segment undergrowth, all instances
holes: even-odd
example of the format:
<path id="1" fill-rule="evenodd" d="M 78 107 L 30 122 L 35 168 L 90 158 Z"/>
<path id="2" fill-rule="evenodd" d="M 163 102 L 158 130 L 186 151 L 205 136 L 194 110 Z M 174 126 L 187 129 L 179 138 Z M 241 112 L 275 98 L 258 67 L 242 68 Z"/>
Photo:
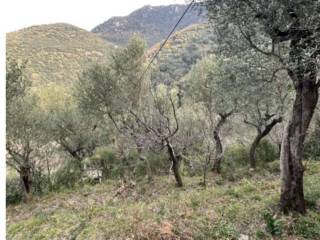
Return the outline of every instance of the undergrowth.
<path id="1" fill-rule="evenodd" d="M 234 182 L 225 180 L 220 176 L 209 175 L 207 188 L 200 185 L 201 177 L 184 177 L 185 187 L 177 189 L 171 176 L 156 177 L 150 184 L 147 180 L 139 181 L 121 192 L 118 190 L 124 187 L 120 181 L 114 180 L 107 180 L 101 184 L 93 186 L 86 185 L 72 190 L 67 190 L 40 197 L 34 198 L 30 204 L 21 204 L 7 207 L 7 239 L 172 239 L 304 239 L 320 239 L 320 187 L 320 162 L 309 162 L 305 178 L 305 193 L 308 204 L 308 213 L 303 216 L 294 214 L 290 215 L 283 215 L 278 212 L 277 204 L 279 200 L 279 175 L 266 170 L 260 170 L 255 173 L 245 174 L 243 178 L 239 177 Z"/>

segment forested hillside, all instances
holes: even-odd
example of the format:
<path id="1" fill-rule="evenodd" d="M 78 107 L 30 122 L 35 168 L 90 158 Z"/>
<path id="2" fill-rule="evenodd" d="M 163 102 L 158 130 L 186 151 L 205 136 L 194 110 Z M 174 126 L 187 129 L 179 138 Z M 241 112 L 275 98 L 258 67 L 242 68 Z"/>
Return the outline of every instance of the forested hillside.
<path id="1" fill-rule="evenodd" d="M 114 17 L 95 27 L 91 32 L 96 33 L 104 38 L 108 41 L 121 46 L 125 45 L 133 34 L 136 33 L 142 36 L 146 41 L 148 46 L 150 47 L 163 39 L 167 36 L 178 20 L 188 5 L 170 5 L 168 6 L 145 6 L 133 12 L 129 15 L 124 17 Z M 188 12 L 179 25 L 178 30 L 186 27 L 192 24 L 199 23 L 207 21 L 204 12 L 199 16 L 199 8 L 194 8 Z"/>
<path id="2" fill-rule="evenodd" d="M 153 75 L 151 77 L 153 82 L 157 83 L 172 84 L 176 83 L 190 71 L 191 67 L 197 63 L 198 61 L 206 56 L 213 54 L 214 50 L 216 46 L 215 41 L 215 36 L 210 25 L 204 23 L 202 24 L 195 24 L 176 32 L 169 40 L 159 55 L 155 62 Z M 151 58 L 159 48 L 162 42 L 159 42 L 148 51 L 148 56 Z"/>
<path id="3" fill-rule="evenodd" d="M 112 44 L 109 43 L 89 32 L 71 25 L 62 23 L 60 24 L 40 25 L 27 28 L 7 34 L 6 43 L 7 57 L 15 59 L 19 61 L 27 61 L 25 72 L 26 76 L 31 79 L 34 85 L 53 83 L 66 84 L 74 82 L 83 69 L 95 63 L 106 63 L 113 48 Z"/>

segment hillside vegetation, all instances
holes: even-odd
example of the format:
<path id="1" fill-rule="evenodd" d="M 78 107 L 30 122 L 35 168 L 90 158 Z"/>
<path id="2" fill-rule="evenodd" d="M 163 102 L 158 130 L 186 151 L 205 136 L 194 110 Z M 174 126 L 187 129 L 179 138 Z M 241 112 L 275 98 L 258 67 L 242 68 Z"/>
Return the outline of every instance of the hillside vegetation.
<path id="1" fill-rule="evenodd" d="M 29 205 L 22 204 L 7 207 L 7 239 L 144 239 L 204 239 L 272 239 L 320 239 L 320 203 L 316 201 L 320 196 L 320 166 L 319 162 L 311 162 L 307 171 L 305 183 L 306 197 L 311 208 L 305 216 L 286 216 L 280 215 L 275 211 L 279 197 L 279 175 L 265 170 L 251 172 L 243 168 L 236 183 L 225 180 L 220 176 L 211 177 L 207 189 L 199 185 L 201 179 L 197 177 L 184 178 L 186 183 L 184 189 L 177 189 L 168 175 L 158 178 L 151 184 L 144 181 L 125 185 L 118 181 L 109 180 L 98 185 L 92 186 L 87 185 L 82 188 L 58 193 L 53 193 L 48 196 L 34 198 Z M 271 166 L 279 166 L 276 161 Z"/>
<path id="2" fill-rule="evenodd" d="M 190 70 L 192 66 L 196 64 L 199 60 L 213 53 L 215 45 L 215 36 L 212 29 L 209 24 L 203 23 L 201 24 L 195 24 L 176 32 L 169 40 L 157 58 L 154 65 L 154 72 L 151 77 L 153 82 L 167 84 L 176 83 L 182 79 Z M 148 51 L 149 57 L 153 56 L 160 46 L 161 42 L 159 42 Z"/>
<path id="3" fill-rule="evenodd" d="M 26 77 L 32 81 L 33 87 L 50 83 L 55 83 L 64 85 L 74 82 L 82 72 L 86 68 L 95 63 L 103 63 L 107 62 L 113 47 L 111 44 L 89 32 L 74 26 L 67 24 L 60 23 L 58 24 L 40 25 L 27 28 L 7 34 L 6 43 L 7 57 L 11 58 L 20 62 L 27 61 L 25 72 Z"/>
<path id="4" fill-rule="evenodd" d="M 320 28 L 316 28 L 320 20 L 320 3 L 312 0 L 300 1 L 237 1 L 231 0 L 217 1 L 205 0 L 204 5 L 211 23 L 203 22 L 199 15 L 186 16 L 184 25 L 163 45 L 163 36 L 171 21 L 177 20 L 186 6 L 182 5 L 142 8 L 123 18 L 114 18 L 106 23 L 112 31 L 106 35 L 115 46 L 103 39 L 104 25 L 90 33 L 67 24 L 57 24 L 32 27 L 7 35 L 6 92 L 6 213 L 7 239 L 50 239 L 175 240 L 208 240 L 212 239 L 247 240 L 259 239 L 320 240 L 320 117 L 319 113 L 320 65 Z"/>
<path id="5" fill-rule="evenodd" d="M 133 12 L 129 15 L 124 17 L 114 17 L 95 27 L 92 32 L 96 33 L 104 38 L 108 41 L 121 46 L 125 45 L 133 34 L 137 33 L 145 39 L 149 47 L 166 38 L 169 33 L 188 5 L 170 5 L 168 6 L 145 6 Z M 199 8 L 195 8 L 188 12 L 180 23 L 177 29 L 182 29 L 192 24 L 204 22 L 207 20 L 203 15 L 199 16 Z"/>

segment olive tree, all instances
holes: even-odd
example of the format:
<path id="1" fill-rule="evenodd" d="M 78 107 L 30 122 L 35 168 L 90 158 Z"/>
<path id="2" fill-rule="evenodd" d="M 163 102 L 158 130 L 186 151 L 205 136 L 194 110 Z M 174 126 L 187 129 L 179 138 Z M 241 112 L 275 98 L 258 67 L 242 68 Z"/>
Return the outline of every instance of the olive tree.
<path id="1" fill-rule="evenodd" d="M 242 85 L 241 91 L 239 94 L 239 111 L 244 117 L 244 123 L 253 128 L 254 128 L 256 133 L 250 147 L 249 156 L 249 160 L 251 168 L 256 168 L 256 150 L 261 140 L 269 134 L 276 125 L 283 121 L 290 98 L 291 92 L 289 84 L 289 81 L 284 81 L 284 79 L 288 78 L 283 69 L 278 67 L 278 61 L 272 61 L 265 57 L 258 54 L 253 51 L 248 51 L 238 56 L 233 56 L 230 65 L 232 65 L 232 71 L 237 77 L 237 86 Z"/>
<path id="2" fill-rule="evenodd" d="M 280 158 L 281 166 L 281 189 L 280 206 L 283 212 L 294 211 L 306 213 L 306 207 L 303 188 L 303 174 L 304 170 L 302 162 L 303 148 L 308 128 L 318 100 L 320 82 L 318 77 L 319 71 L 320 41 L 320 5 L 319 1 L 311 0 L 266 1 L 262 0 L 204 0 L 209 16 L 217 32 L 220 44 L 233 52 L 233 54 L 250 49 L 254 50 L 260 54 L 279 61 L 279 67 L 285 69 L 295 90 L 295 98 L 283 138 Z"/>
<path id="3" fill-rule="evenodd" d="M 31 84 L 28 80 L 24 78 L 23 72 L 24 66 L 14 61 L 8 59 L 6 67 L 6 118 L 6 137 L 7 165 L 11 167 L 17 171 L 20 177 L 22 188 L 24 191 L 26 201 L 28 200 L 32 192 L 33 182 L 33 175 L 37 165 L 37 150 L 45 143 L 41 141 L 41 135 L 39 131 L 40 122 L 39 113 L 39 109 L 35 98 L 30 95 L 28 90 Z"/>
<path id="4" fill-rule="evenodd" d="M 43 132 L 49 140 L 55 143 L 57 150 L 67 153 L 75 162 L 80 172 L 84 170 L 83 160 L 87 157 L 93 155 L 94 151 L 99 145 L 103 144 L 103 135 L 102 126 L 97 125 L 97 121 L 94 117 L 85 115 L 81 113 L 77 106 L 70 107 L 63 109 L 60 108 L 43 113 L 45 120 L 42 127 Z"/>
<path id="5" fill-rule="evenodd" d="M 202 106 L 208 123 L 208 130 L 211 140 L 214 144 L 214 147 L 208 147 L 216 153 L 209 156 L 214 157 L 213 168 L 211 169 L 215 172 L 220 173 L 221 169 L 221 163 L 223 160 L 223 142 L 221 138 L 221 132 L 224 125 L 230 116 L 236 112 L 237 106 L 237 101 L 239 94 L 238 92 L 240 88 L 235 88 L 235 75 L 230 70 L 230 65 L 224 63 L 222 58 L 211 56 L 212 57 L 207 57 L 197 63 L 185 77 L 187 82 L 189 94 L 200 107 Z"/>
<path id="6" fill-rule="evenodd" d="M 143 137 L 154 145 L 159 146 L 160 149 L 166 149 L 171 165 L 170 170 L 172 170 L 174 176 L 178 187 L 182 187 L 183 183 L 180 171 L 180 166 L 182 158 L 181 152 L 176 151 L 178 143 L 175 138 L 178 134 L 180 127 L 178 116 L 177 103 L 178 100 L 176 92 L 164 85 L 160 84 L 153 90 L 151 90 L 151 97 L 147 108 L 137 113 L 130 109 L 130 113 L 134 116 L 135 120 L 139 127 L 143 129 Z"/>
<path id="7" fill-rule="evenodd" d="M 122 141 L 133 141 L 140 154 L 143 148 L 143 142 L 138 133 L 139 131 L 136 126 L 136 122 L 130 111 L 138 111 L 142 108 L 141 101 L 145 97 L 144 93 L 146 85 L 145 78 L 142 78 L 142 71 L 144 66 L 145 56 L 145 43 L 139 38 L 135 36 L 129 42 L 125 48 L 118 49 L 112 54 L 112 58 L 108 64 L 104 66 L 98 65 L 92 67 L 83 73 L 78 82 L 76 88 L 76 96 L 80 108 L 87 114 L 91 114 L 97 118 L 100 125 L 113 125 L 115 130 L 115 135 Z M 118 144 L 121 148 L 125 148 L 127 144 Z M 124 149 L 119 149 L 121 155 L 125 153 Z"/>

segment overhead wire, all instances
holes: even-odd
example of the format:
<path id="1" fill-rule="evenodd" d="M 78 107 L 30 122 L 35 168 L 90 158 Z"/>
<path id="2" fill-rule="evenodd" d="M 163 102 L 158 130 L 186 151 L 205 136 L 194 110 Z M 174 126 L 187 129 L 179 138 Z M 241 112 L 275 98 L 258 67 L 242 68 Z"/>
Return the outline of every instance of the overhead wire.
<path id="1" fill-rule="evenodd" d="M 153 56 L 151 60 L 144 71 L 143 72 L 140 78 L 140 80 L 142 79 L 147 72 L 153 62 L 157 57 L 163 48 L 170 38 L 171 36 L 175 31 L 178 26 L 182 20 L 193 4 L 194 4 L 195 0 L 192 0 L 184 11 L 183 13 L 168 35 L 164 41 L 163 41 L 158 50 Z"/>

